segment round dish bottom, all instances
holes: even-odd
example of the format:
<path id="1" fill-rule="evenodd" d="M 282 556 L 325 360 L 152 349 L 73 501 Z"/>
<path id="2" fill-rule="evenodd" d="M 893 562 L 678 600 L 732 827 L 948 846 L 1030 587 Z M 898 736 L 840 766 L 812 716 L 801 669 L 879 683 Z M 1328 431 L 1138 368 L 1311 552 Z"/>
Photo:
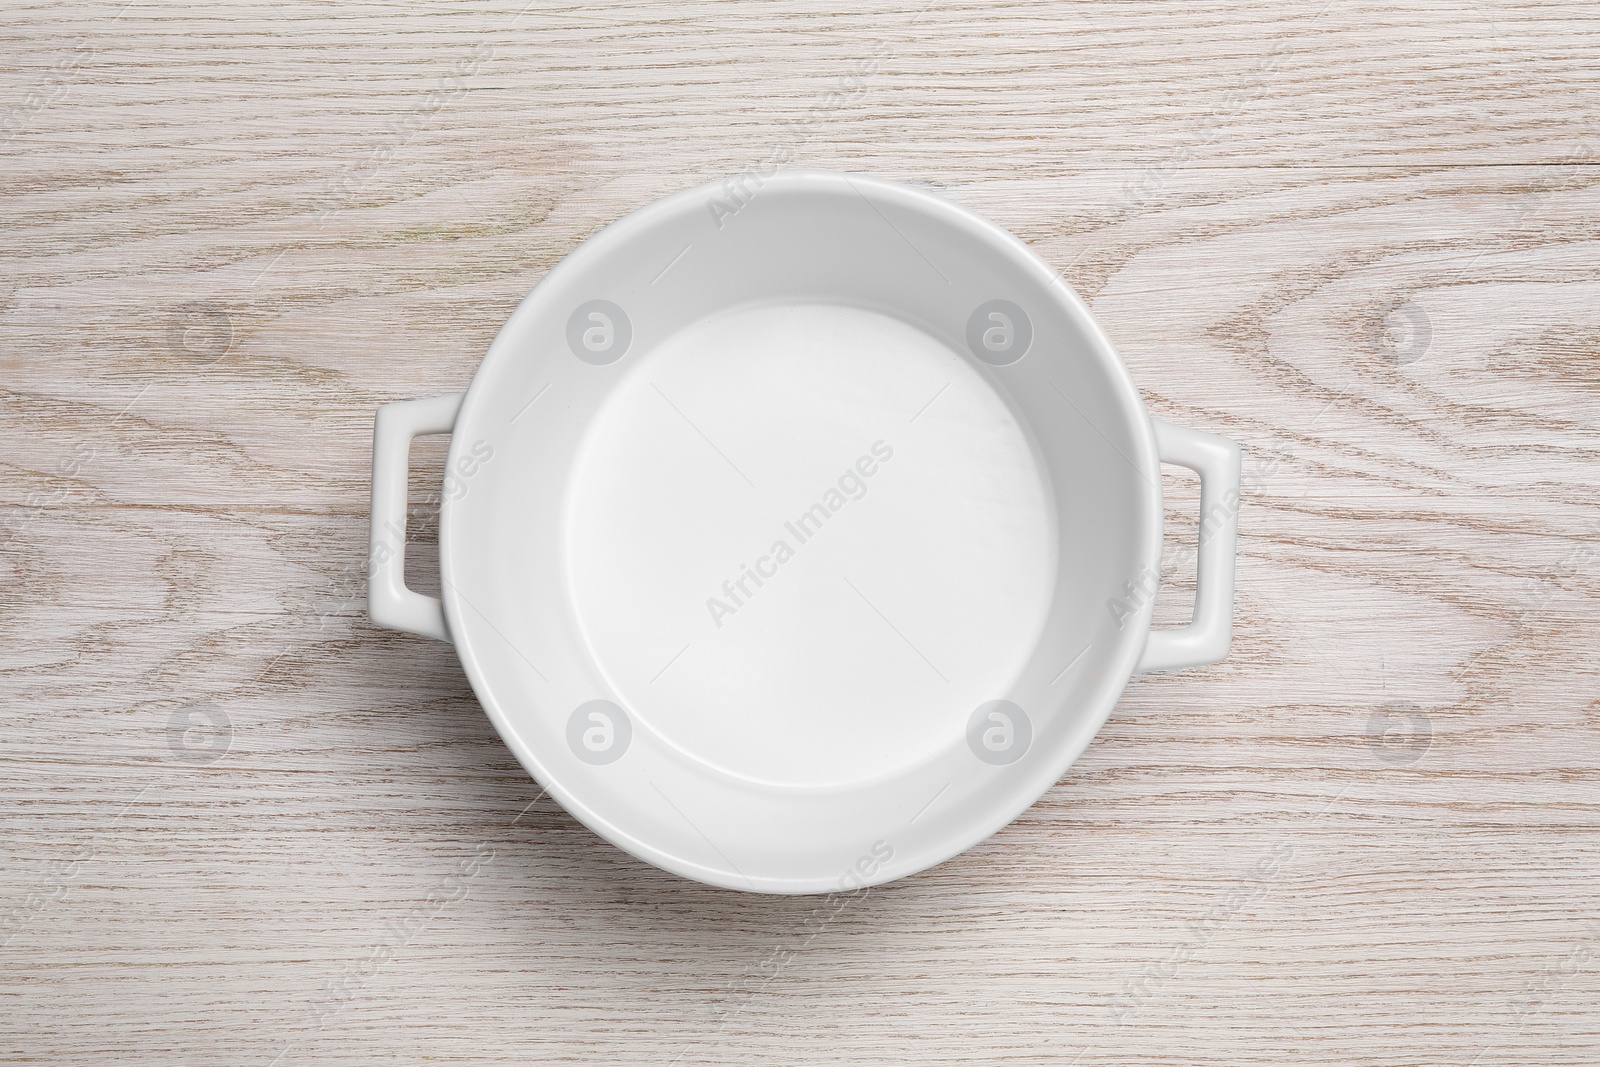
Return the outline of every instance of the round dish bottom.
<path id="1" fill-rule="evenodd" d="M 937 338 L 891 315 L 841 304 L 801 303 L 739 308 L 696 323 L 641 354 L 591 427 L 573 475 L 566 519 L 570 606 L 601 671 L 635 722 L 691 758 L 739 780 L 779 787 L 825 789 L 886 778 L 960 743 L 974 707 L 1005 692 L 1034 651 L 1056 579 L 1056 507 L 1033 446 L 1011 411 L 978 370 Z"/>

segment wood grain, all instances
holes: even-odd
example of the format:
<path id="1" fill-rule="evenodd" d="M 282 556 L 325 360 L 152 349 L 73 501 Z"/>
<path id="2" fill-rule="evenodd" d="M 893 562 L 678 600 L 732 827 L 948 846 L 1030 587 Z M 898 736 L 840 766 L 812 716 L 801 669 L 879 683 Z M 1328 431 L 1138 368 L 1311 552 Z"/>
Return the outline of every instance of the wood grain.
<path id="1" fill-rule="evenodd" d="M 0 428 L 0 694 L 0 1059 L 61 1064 L 615 1063 L 1552 1065 L 1600 1063 L 1600 233 L 1600 20 L 1590 5 L 1532 0 L 1155 4 L 1046 2 L 563 4 L 16 3 L 0 24 Z M 1093 304 L 1156 414 L 1235 437 L 1248 447 L 1237 637 L 1225 664 L 1136 682 L 1081 763 L 1018 823 L 957 860 L 844 905 L 711 891 L 640 864 L 593 836 L 541 796 L 486 723 L 449 648 L 368 626 L 362 598 L 371 414 L 384 400 L 461 388 L 513 304 L 589 232 L 663 193 L 763 162 L 786 148 L 802 163 L 928 183 L 1022 236 Z M 1165 618 L 1183 614 L 1195 493 L 1173 475 Z M 426 583 L 438 449 L 413 475 L 415 581 Z"/>

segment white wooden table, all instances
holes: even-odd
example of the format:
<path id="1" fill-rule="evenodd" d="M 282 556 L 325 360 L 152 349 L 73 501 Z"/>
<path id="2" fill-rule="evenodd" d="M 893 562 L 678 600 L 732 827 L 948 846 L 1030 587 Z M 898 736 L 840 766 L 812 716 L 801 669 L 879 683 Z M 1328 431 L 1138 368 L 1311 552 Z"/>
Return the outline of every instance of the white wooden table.
<path id="1" fill-rule="evenodd" d="M 1550 1065 L 1600 1062 L 1600 48 L 1600 17 L 1578 0 L 1139 4 L 1045 2 L 573 4 L 11 3 L 0 20 L 0 709 L 0 1061 L 60 1064 L 617 1063 Z M 704 889 L 627 858 L 545 800 L 487 724 L 449 647 L 371 628 L 362 592 L 371 417 L 384 400 L 461 388 L 515 301 L 590 231 L 663 193 L 759 164 L 786 148 L 799 163 L 930 183 L 1022 236 L 1093 304 L 1155 412 L 1247 445 L 1237 636 L 1224 665 L 1136 681 L 1083 761 L 1018 823 L 960 858 L 843 907 Z M 1192 588 L 1193 484 L 1172 475 L 1170 583 Z M 413 476 L 415 583 L 429 582 L 429 495 L 443 458 L 436 447 Z"/>

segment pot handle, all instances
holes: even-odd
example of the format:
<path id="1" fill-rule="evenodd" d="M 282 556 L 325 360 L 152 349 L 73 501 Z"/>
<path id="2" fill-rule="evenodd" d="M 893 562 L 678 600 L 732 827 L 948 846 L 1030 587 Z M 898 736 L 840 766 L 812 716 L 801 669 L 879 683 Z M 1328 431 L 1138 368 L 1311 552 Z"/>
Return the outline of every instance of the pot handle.
<path id="1" fill-rule="evenodd" d="M 1196 593 L 1192 620 L 1188 626 L 1174 629 L 1151 629 L 1136 671 L 1143 672 L 1184 668 L 1217 662 L 1225 658 L 1231 642 L 1241 478 L 1241 450 L 1237 443 L 1219 436 L 1153 420 L 1160 461 L 1188 468 L 1200 475 L 1201 491 Z"/>
<path id="2" fill-rule="evenodd" d="M 405 584 L 405 534 L 409 453 L 412 439 L 418 435 L 451 432 L 465 394 L 457 393 L 389 403 L 379 407 L 374 424 L 369 568 L 369 616 L 375 625 L 430 637 L 447 642 L 451 641 L 440 599 L 410 591 Z"/>

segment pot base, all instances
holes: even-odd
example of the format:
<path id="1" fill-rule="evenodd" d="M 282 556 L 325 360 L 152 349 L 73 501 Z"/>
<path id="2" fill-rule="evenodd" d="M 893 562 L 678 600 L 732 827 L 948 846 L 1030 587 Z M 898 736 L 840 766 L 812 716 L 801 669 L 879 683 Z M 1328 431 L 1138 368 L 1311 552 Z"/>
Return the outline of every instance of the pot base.
<path id="1" fill-rule="evenodd" d="M 889 314 L 838 304 L 805 303 L 742 307 L 695 324 L 645 353 L 596 418 L 575 471 L 567 532 L 573 606 L 595 660 L 640 728 L 727 775 L 761 784 L 833 788 L 897 774 L 961 739 L 973 708 L 1012 686 L 1039 639 L 1055 582 L 1055 510 L 1024 429 L 981 373 L 933 336 Z"/>

